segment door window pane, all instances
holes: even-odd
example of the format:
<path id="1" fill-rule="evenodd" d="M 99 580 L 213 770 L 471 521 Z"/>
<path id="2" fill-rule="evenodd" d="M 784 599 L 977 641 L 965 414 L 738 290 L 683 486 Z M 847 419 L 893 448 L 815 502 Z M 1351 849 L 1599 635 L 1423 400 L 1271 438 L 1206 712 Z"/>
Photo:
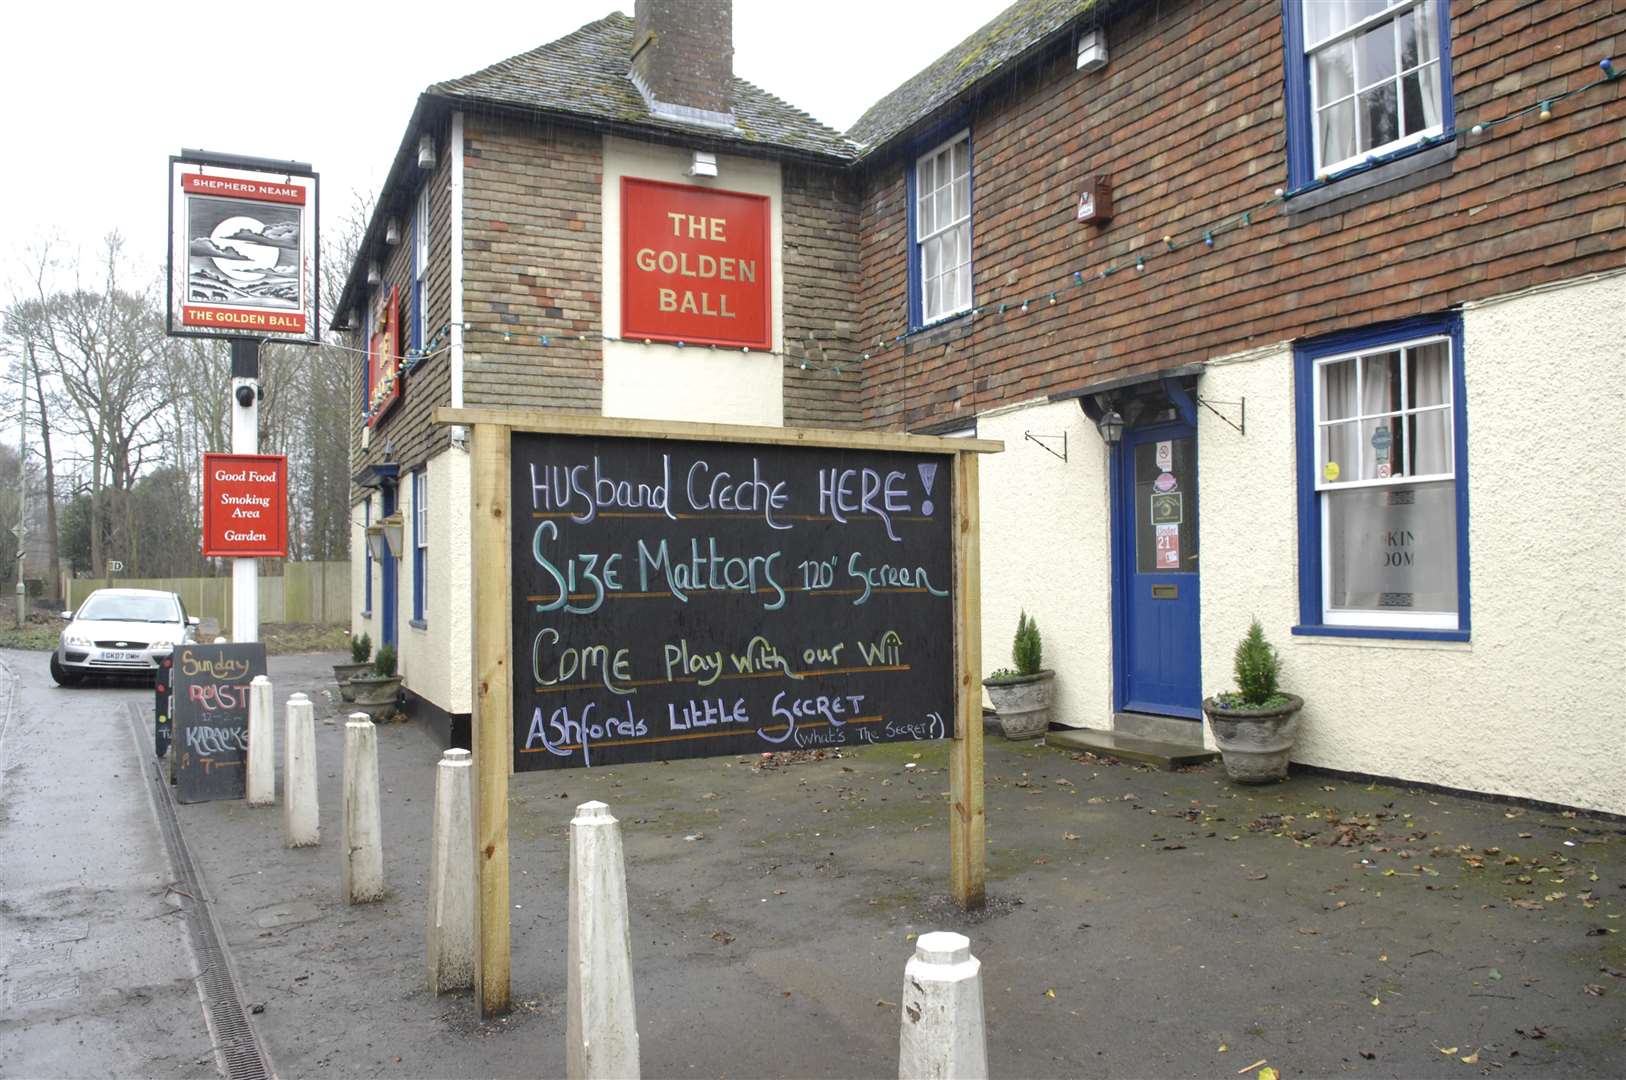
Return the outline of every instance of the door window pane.
<path id="1" fill-rule="evenodd" d="M 1196 505 L 1197 464 L 1195 438 L 1187 437 L 1142 443 L 1133 447 L 1134 490 L 1136 521 L 1136 566 L 1139 573 L 1195 572 L 1198 568 Z"/>
<path id="2" fill-rule="evenodd" d="M 1339 611 L 1450 613 L 1458 612 L 1455 486 L 1451 481 L 1406 486 L 1363 488 L 1323 493 L 1327 559 L 1328 609 Z"/>

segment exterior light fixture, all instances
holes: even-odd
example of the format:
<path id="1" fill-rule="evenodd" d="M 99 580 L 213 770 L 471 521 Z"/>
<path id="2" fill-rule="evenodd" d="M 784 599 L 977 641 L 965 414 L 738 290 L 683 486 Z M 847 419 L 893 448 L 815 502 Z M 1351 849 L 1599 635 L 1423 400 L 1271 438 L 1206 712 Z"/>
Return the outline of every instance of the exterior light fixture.
<path id="1" fill-rule="evenodd" d="M 367 548 L 373 560 L 378 563 L 383 563 L 388 554 L 388 547 L 384 537 L 382 525 L 367 526 L 366 533 Z"/>
<path id="2" fill-rule="evenodd" d="M 434 143 L 432 136 L 426 134 L 421 136 L 418 142 L 417 153 L 417 164 L 420 169 L 433 169 L 436 164 L 436 157 Z"/>
<path id="3" fill-rule="evenodd" d="M 1121 441 L 1124 425 L 1123 417 L 1118 411 L 1109 408 L 1097 421 L 1097 427 L 1104 443 L 1110 446 L 1116 445 Z"/>
<path id="4" fill-rule="evenodd" d="M 401 238 L 401 230 L 399 220 L 393 217 L 387 220 L 385 235 L 385 243 L 392 246 L 399 245 Z"/>
<path id="5" fill-rule="evenodd" d="M 376 260 L 368 262 L 367 277 L 367 281 L 369 285 L 379 285 L 382 281 L 382 273 L 380 265 Z"/>
<path id="6" fill-rule="evenodd" d="M 694 151 L 691 164 L 687 171 L 689 176 L 714 178 L 718 176 L 717 156 L 713 153 Z"/>
<path id="7" fill-rule="evenodd" d="M 397 512 L 389 517 L 382 519 L 379 524 L 382 529 L 383 537 L 387 551 L 392 557 L 401 557 L 405 554 L 403 541 L 404 537 L 403 520 L 401 514 Z"/>

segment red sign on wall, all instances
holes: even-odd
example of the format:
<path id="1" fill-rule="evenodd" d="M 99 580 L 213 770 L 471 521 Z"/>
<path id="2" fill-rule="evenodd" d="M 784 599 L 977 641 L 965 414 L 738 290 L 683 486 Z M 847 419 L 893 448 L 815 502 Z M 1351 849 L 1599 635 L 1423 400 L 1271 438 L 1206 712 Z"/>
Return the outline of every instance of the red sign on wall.
<path id="1" fill-rule="evenodd" d="M 622 338 L 767 349 L 772 349 L 771 236 L 770 205 L 768 197 L 643 179 L 622 178 Z"/>
<path id="2" fill-rule="evenodd" d="M 244 455 L 209 453 L 204 455 L 203 510 L 203 555 L 211 557 L 285 557 L 287 553 L 287 458 L 280 455 Z"/>
<path id="3" fill-rule="evenodd" d="M 388 290 L 382 290 L 374 314 L 374 331 L 368 344 L 368 376 L 369 398 L 366 411 L 366 425 L 374 428 L 401 399 L 403 378 L 400 368 L 401 314 L 397 286 L 391 285 Z"/>

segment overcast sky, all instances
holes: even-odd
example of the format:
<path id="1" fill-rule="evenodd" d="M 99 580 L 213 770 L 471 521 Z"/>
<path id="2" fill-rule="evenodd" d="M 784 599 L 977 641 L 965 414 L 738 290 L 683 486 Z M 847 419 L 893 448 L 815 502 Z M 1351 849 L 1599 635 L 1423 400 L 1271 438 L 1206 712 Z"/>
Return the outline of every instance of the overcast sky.
<path id="1" fill-rule="evenodd" d="M 331 211 L 349 202 L 351 191 L 373 192 L 381 182 L 419 92 L 431 82 L 462 75 L 542 44 L 617 9 L 631 13 L 633 0 L 540 0 L 530 3 L 465 0 L 371 4 L 285 0 L 275 3 L 48 2 L 11 4 L 3 22 L 9 47 L 0 69 L 0 99 L 5 102 L 10 163 L 0 175 L 0 296 L 18 281 L 28 246 L 55 235 L 63 252 L 78 248 L 93 260 L 101 236 L 115 227 L 125 235 L 130 254 L 154 269 L 164 257 L 168 155 L 186 147 L 312 162 L 321 175 L 325 206 Z M 842 131 L 869 105 L 996 15 L 1010 0 L 953 0 L 948 4 L 895 0 L 735 0 L 735 72 Z"/>

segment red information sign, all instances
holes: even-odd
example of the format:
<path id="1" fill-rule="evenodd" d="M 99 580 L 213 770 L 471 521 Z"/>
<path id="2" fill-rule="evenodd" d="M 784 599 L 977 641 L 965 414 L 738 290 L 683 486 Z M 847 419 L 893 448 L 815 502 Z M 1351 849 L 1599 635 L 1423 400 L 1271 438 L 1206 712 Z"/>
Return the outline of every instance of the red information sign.
<path id="1" fill-rule="evenodd" d="M 770 204 L 768 197 L 642 179 L 622 178 L 622 338 L 767 349 L 772 349 L 771 237 Z"/>
<path id="2" fill-rule="evenodd" d="M 213 557 L 285 557 L 287 553 L 287 459 L 280 455 L 245 455 L 209 453 L 204 455 L 203 511 L 203 555 Z"/>

